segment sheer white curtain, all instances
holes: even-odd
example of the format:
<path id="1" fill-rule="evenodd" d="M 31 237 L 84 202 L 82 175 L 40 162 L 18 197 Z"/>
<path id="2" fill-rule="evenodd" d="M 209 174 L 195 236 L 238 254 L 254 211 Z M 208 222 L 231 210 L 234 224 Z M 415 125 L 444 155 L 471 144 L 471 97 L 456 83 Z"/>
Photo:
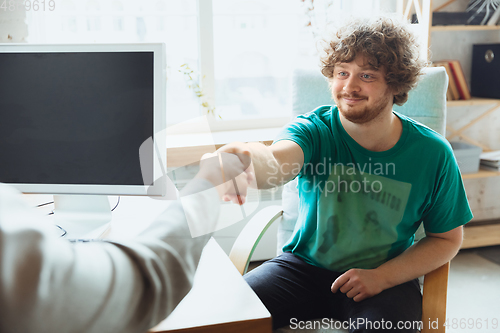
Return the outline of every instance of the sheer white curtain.
<path id="1" fill-rule="evenodd" d="M 161 42 L 166 44 L 167 54 L 167 120 L 169 124 L 177 123 L 200 115 L 199 101 L 192 89 L 189 88 L 184 75 L 180 71 L 181 65 L 186 64 L 191 68 L 196 71 L 198 67 L 198 34 L 196 0 L 185 0 L 179 1 L 164 0 L 58 0 L 54 11 L 28 11 L 26 20 L 29 30 L 29 34 L 27 39 L 29 43 L 126 43 Z"/>
<path id="2" fill-rule="evenodd" d="M 25 43 L 28 35 L 28 29 L 26 23 L 25 24 L 26 13 L 25 9 L 21 5 L 20 7 L 14 6 L 10 6 L 6 1 L 3 5 L 4 7 L 0 9 L 0 43 Z"/>
<path id="3" fill-rule="evenodd" d="M 290 118 L 290 75 L 294 67 L 306 67 L 317 66 L 317 40 L 344 18 L 351 15 L 370 15 L 395 10 L 395 0 L 162 0 L 58 0 L 54 11 L 28 11 L 26 20 L 29 30 L 28 43 L 105 43 L 164 42 L 167 46 L 167 120 L 170 125 L 200 116 L 206 110 L 199 105 L 204 101 L 196 96 L 196 83 L 200 83 L 204 94 L 214 103 L 216 113 L 223 118 L 215 117 L 213 130 L 236 129 L 281 126 Z M 193 81 L 185 80 L 188 76 L 178 71 L 184 63 L 193 70 Z M 211 11 L 199 10 L 198 1 L 210 4 Z M 207 38 L 212 42 L 208 50 L 200 47 Z M 314 2 L 314 11 L 307 11 L 306 6 Z M 212 22 L 206 26 L 198 22 Z M 199 67 L 200 59 L 204 68 Z M 312 25 L 307 26 L 308 19 Z"/>
<path id="4" fill-rule="evenodd" d="M 309 0 L 304 0 L 304 6 L 313 10 L 306 10 L 307 15 L 310 23 L 312 32 L 316 38 L 320 38 L 334 30 L 346 20 L 352 17 L 366 17 L 380 15 L 392 15 L 396 16 L 397 6 L 397 0 Z"/>

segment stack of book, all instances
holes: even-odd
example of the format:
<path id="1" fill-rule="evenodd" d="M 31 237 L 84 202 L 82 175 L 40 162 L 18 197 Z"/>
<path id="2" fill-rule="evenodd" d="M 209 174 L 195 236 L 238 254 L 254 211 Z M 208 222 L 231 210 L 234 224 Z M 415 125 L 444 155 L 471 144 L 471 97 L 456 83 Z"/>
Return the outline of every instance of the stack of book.
<path id="1" fill-rule="evenodd" d="M 493 151 L 489 152 L 481 153 L 480 158 L 480 166 L 486 169 L 496 171 L 500 171 L 500 150 L 496 150 L 498 151 Z"/>
<path id="2" fill-rule="evenodd" d="M 442 61 L 437 61 L 433 63 L 433 66 L 441 66 L 445 68 L 449 78 L 449 83 L 447 93 L 447 100 L 467 100 L 471 98 L 470 90 L 469 89 L 461 66 L 459 60 L 444 60 Z"/>

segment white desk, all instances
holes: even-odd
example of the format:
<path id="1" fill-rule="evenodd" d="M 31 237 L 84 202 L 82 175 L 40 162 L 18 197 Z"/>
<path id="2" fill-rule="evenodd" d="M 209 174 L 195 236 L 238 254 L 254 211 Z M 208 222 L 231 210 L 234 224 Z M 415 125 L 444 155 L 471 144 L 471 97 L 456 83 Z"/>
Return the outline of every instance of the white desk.
<path id="1" fill-rule="evenodd" d="M 272 323 L 270 314 L 257 296 L 243 279 L 225 253 L 214 239 L 212 238 L 203 251 L 194 280 L 193 288 L 166 320 L 150 331 L 153 332 L 210 332 L 219 333 L 250 332 L 261 333 L 272 332 Z M 154 200 L 150 198 L 122 197 L 120 204 L 113 213 L 113 221 L 109 237 L 131 237 L 141 231 L 169 206 L 169 201 Z"/>
<path id="2" fill-rule="evenodd" d="M 257 296 L 243 279 L 225 253 L 213 238 L 212 238 L 204 249 L 197 272 L 195 276 L 193 288 L 166 320 L 150 331 L 153 332 L 192 332 L 219 333 L 250 332 L 261 333 L 272 332 L 272 323 L 270 314 Z"/>

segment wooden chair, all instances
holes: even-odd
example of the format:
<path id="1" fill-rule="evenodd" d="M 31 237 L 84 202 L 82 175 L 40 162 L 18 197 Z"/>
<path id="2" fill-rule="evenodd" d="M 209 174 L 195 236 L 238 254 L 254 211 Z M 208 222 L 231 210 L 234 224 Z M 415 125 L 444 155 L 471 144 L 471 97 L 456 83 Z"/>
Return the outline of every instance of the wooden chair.
<path id="1" fill-rule="evenodd" d="M 262 236 L 273 222 L 279 221 L 278 242 L 278 251 L 292 233 L 296 216 L 292 213 L 287 215 L 287 210 L 293 210 L 297 203 L 286 204 L 286 200 L 293 199 L 296 194 L 290 194 L 286 184 L 283 193 L 283 206 L 270 206 L 260 211 L 249 221 L 236 240 L 230 253 L 230 258 L 242 275 L 246 272 L 253 253 Z M 417 87 L 410 92 L 410 97 L 403 107 L 394 106 L 394 110 L 406 115 L 426 125 L 444 135 L 446 116 L 446 94 L 448 79 L 444 68 L 426 68 L 423 76 Z M 441 267 L 425 275 L 423 287 L 423 312 L 422 319 L 423 325 L 422 332 L 445 332 L 446 304 L 449 262 Z M 333 104 L 327 82 L 318 71 L 304 70 L 297 70 L 294 74 L 292 94 L 293 111 L 295 115 L 312 110 L 318 106 Z M 431 329 L 430 324 L 437 321 L 439 324 L 437 329 Z M 425 234 L 421 228 L 417 233 L 417 240 Z M 288 332 L 284 329 L 279 332 Z M 292 332 L 300 332 L 299 329 Z M 341 330 L 335 332 L 347 332 Z"/>

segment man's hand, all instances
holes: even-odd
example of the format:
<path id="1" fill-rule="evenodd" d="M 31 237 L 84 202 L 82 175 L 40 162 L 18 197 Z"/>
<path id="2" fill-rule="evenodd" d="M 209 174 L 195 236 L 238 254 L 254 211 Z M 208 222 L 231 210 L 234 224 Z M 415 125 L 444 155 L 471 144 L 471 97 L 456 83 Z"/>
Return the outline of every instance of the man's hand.
<path id="1" fill-rule="evenodd" d="M 386 283 L 382 276 L 378 273 L 376 269 L 350 269 L 335 280 L 331 287 L 331 291 L 335 293 L 339 290 L 347 296 L 357 302 L 376 295 L 383 291 L 385 288 Z"/>
<path id="2" fill-rule="evenodd" d="M 231 201 L 240 205 L 244 203 L 246 198 L 247 189 L 255 180 L 251 165 L 250 157 L 245 154 L 213 153 L 203 155 L 200 164 L 200 170 L 196 176 L 198 178 L 203 178 L 211 182 L 216 188 L 221 198 L 225 201 Z"/>
<path id="3" fill-rule="evenodd" d="M 334 293 L 339 290 L 357 302 L 373 296 L 387 289 L 406 282 L 423 275 L 439 267 L 453 258 L 457 253 L 462 242 L 463 234 L 463 227 L 459 226 L 449 231 L 442 233 L 426 233 L 427 237 L 422 239 L 401 254 L 379 266 L 375 269 L 368 270 L 362 269 L 352 269 L 346 272 L 336 279 L 330 288 Z"/>
<path id="4" fill-rule="evenodd" d="M 252 143 L 233 142 L 218 149 L 218 152 L 234 153 L 251 156 L 251 167 L 256 179 L 256 188 L 261 189 L 267 189 L 276 187 L 284 184 L 295 177 L 302 168 L 304 161 L 304 155 L 301 147 L 295 142 L 288 140 L 282 140 L 270 146 L 266 146 L 261 143 Z"/>
<path id="5" fill-rule="evenodd" d="M 219 152 L 223 152 L 237 154 L 242 154 L 250 156 L 250 151 L 247 143 L 239 142 L 232 142 L 221 147 L 216 151 Z"/>
<path id="6" fill-rule="evenodd" d="M 251 181 L 250 186 L 257 189 L 256 179 L 256 175 L 254 167 L 250 150 L 248 148 L 249 145 L 247 143 L 239 142 L 234 142 L 223 146 L 218 149 L 214 154 L 218 154 L 222 156 L 230 154 L 233 154 L 239 157 L 241 162 L 245 165 L 245 172 L 253 177 Z M 205 154 L 206 156 L 211 154 Z"/>

